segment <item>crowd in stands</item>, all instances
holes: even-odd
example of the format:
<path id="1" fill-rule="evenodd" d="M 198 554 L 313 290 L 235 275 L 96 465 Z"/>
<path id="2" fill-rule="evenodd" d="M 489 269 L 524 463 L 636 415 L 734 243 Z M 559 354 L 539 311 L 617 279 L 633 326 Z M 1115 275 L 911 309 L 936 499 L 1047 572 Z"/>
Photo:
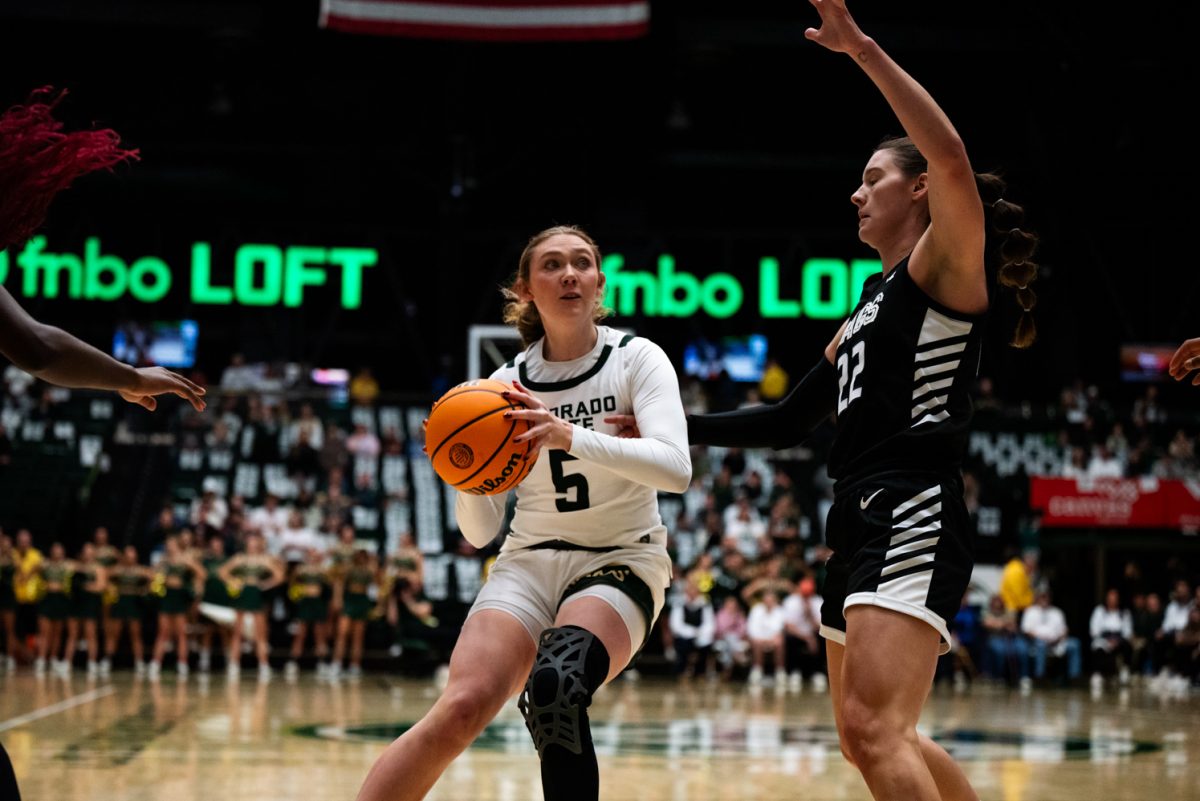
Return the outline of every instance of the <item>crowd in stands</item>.
<path id="1" fill-rule="evenodd" d="M 115 548 L 100 533 L 68 543 L 72 559 L 43 532 L 16 531 L 11 546 L 0 537 L 0 578 L 14 589 L 6 657 L 24 656 L 38 670 L 68 671 L 81 639 L 88 668 L 100 673 L 118 665 L 157 674 L 165 663 L 207 670 L 222 660 L 235 671 L 253 653 L 264 676 L 269 673 L 271 644 L 288 673 L 313 663 L 325 675 L 360 670 L 365 650 L 426 652 L 431 663 L 445 661 L 470 598 L 486 575 L 487 559 L 497 546 L 479 553 L 456 536 L 415 537 L 414 495 L 426 492 L 412 474 L 420 463 L 419 410 L 387 407 L 369 370 L 359 370 L 336 401 L 295 392 L 306 377 L 286 366 L 253 365 L 236 356 L 211 392 L 206 414 L 179 409 L 169 476 L 161 477 L 166 498 L 146 525 L 132 524 Z M 824 642 L 818 632 L 826 549 L 822 525 L 833 497 L 820 460 L 825 440 L 818 434 L 808 451 L 784 458 L 772 452 L 696 447 L 694 481 L 684 494 L 660 498 L 677 574 L 648 657 L 661 653 L 680 676 L 744 677 L 753 684 L 826 688 Z M 1002 591 L 981 607 L 965 600 L 942 672 L 962 683 L 981 675 L 1023 686 L 1039 681 L 1149 676 L 1174 685 L 1196 679 L 1200 595 L 1191 594 L 1193 576 L 1184 577 L 1167 600 L 1150 591 L 1112 593 L 1097 606 L 1088 632 L 1071 631 L 1033 563 L 1025 565 L 1025 594 L 1013 599 Z M 1160 407 L 1152 385 L 1132 408 L 1118 414 L 1092 389 L 1068 388 L 1055 412 L 1064 474 L 1196 477 L 1195 441 L 1187 426 Z M 683 381 L 684 406 L 695 412 L 784 395 L 789 377 L 773 362 L 759 388 L 721 388 Z M 57 401 L 63 391 L 40 386 L 7 369 L 1 421 L 16 422 Z M 442 554 L 466 561 L 447 572 L 458 593 L 440 588 L 447 605 L 427 595 L 425 562 Z M 985 379 L 977 397 L 981 420 L 1004 414 Z M 12 446 L 0 425 L 0 471 L 11 458 Z M 115 647 L 126 630 L 139 645 Z"/>
<path id="2" fill-rule="evenodd" d="M 1043 415 L 1056 440 L 1059 453 L 1057 474 L 1069 478 L 1136 478 L 1146 476 L 1186 480 L 1200 478 L 1200 462 L 1197 458 L 1197 425 L 1200 421 L 1193 408 L 1168 408 L 1161 401 L 1159 387 L 1151 382 L 1129 402 L 1117 403 L 1105 397 L 1095 385 L 1086 385 L 1077 381 L 1062 390 L 1058 404 L 1048 408 Z M 979 381 L 975 399 L 977 425 L 1015 413 L 1028 418 L 1034 411 L 1030 404 L 1004 406 L 995 396 L 991 380 L 984 378 Z"/>
<path id="3" fill-rule="evenodd" d="M 1127 685 L 1135 680 L 1146 681 L 1160 691 L 1183 692 L 1200 685 L 1200 585 L 1194 589 L 1187 579 L 1177 579 L 1165 607 L 1161 594 L 1144 589 L 1136 562 L 1126 567 L 1127 587 L 1110 587 L 1090 615 L 1086 631 L 1071 631 L 1063 611 L 1055 605 L 1047 582 L 1039 575 L 1037 551 L 1029 551 L 1005 565 L 999 590 L 981 612 L 965 602 L 953 624 L 952 668 L 956 682 L 965 683 L 980 673 L 1027 689 L 1036 681 L 1074 682 L 1081 679 L 1087 662 L 1092 692 L 1101 693 L 1107 684 Z"/>

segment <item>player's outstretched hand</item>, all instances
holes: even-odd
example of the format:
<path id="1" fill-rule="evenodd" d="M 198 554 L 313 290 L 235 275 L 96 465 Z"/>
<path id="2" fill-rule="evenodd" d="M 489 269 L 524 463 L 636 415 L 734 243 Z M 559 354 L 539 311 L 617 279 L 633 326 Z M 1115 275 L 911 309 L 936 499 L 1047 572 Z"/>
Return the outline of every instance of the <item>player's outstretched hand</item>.
<path id="1" fill-rule="evenodd" d="M 847 10 L 845 0 L 810 0 L 811 4 L 815 7 L 821 19 L 820 29 L 810 28 L 805 31 L 805 37 L 835 52 L 853 54 L 859 52 L 866 37 L 859 28 Z"/>
<path id="2" fill-rule="evenodd" d="M 603 418 L 604 422 L 617 426 L 618 430 L 615 435 L 619 438 L 640 438 L 640 432 L 633 414 L 619 414 Z"/>
<path id="3" fill-rule="evenodd" d="M 161 367 L 151 367 L 137 369 L 137 382 L 134 388 L 118 391 L 122 398 L 129 402 L 138 404 L 151 411 L 156 410 L 157 402 L 155 395 L 174 394 L 188 401 L 198 411 L 205 411 L 206 404 L 202 397 L 206 394 L 206 390 L 184 377 Z"/>
<path id="4" fill-rule="evenodd" d="M 1200 370 L 1200 337 L 1186 340 L 1174 354 L 1169 364 L 1169 373 L 1177 381 L 1182 380 L 1193 371 Z M 1200 373 L 1192 379 L 1192 385 L 1200 385 Z"/>
<path id="5" fill-rule="evenodd" d="M 529 393 L 519 382 L 513 381 L 514 389 L 501 394 L 507 399 L 524 405 L 526 409 L 516 409 L 505 413 L 505 419 L 518 419 L 528 421 L 531 426 L 529 430 L 513 438 L 514 442 L 530 441 L 533 446 L 533 452 L 537 453 L 541 448 L 558 449 L 569 451 L 572 444 L 574 425 L 553 415 L 542 401 Z"/>

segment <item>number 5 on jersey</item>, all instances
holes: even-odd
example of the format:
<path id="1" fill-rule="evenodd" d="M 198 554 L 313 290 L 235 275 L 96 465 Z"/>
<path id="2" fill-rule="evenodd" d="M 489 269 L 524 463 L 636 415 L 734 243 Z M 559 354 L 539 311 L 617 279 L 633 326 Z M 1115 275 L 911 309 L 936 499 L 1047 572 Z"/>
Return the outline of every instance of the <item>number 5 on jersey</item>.
<path id="1" fill-rule="evenodd" d="M 838 356 L 837 365 L 839 372 L 838 407 L 838 414 L 843 413 L 850 404 L 862 395 L 862 389 L 856 384 L 865 366 L 865 342 L 860 342 L 855 343 L 849 356 L 844 353 Z"/>
<path id="2" fill-rule="evenodd" d="M 564 471 L 563 464 L 568 461 L 576 461 L 575 457 L 562 450 L 549 450 L 552 479 L 556 492 L 564 496 L 556 499 L 556 509 L 561 512 L 569 512 L 583 510 L 589 508 L 589 490 L 586 477 L 579 473 L 567 475 Z M 569 499 L 571 489 L 575 490 L 574 500 Z"/>

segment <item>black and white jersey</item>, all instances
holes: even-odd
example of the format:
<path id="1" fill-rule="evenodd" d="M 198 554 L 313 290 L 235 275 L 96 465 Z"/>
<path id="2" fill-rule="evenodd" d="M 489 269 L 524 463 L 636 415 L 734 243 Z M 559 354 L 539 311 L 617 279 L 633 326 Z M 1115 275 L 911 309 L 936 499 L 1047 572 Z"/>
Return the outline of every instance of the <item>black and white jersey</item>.
<path id="1" fill-rule="evenodd" d="M 929 297 L 911 278 L 906 257 L 886 276 L 873 277 L 863 286 L 863 294 L 838 343 L 835 364 L 839 380 L 836 434 L 829 458 L 828 473 L 836 481 L 849 483 L 865 476 L 893 470 L 958 470 L 965 454 L 972 409 L 969 391 L 978 372 L 983 315 L 966 315 L 946 308 Z"/>

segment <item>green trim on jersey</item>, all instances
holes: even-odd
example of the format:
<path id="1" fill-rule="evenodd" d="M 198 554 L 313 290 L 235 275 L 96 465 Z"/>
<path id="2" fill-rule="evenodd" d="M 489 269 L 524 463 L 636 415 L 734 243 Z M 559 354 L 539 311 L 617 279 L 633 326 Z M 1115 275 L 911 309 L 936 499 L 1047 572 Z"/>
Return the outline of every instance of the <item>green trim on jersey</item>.
<path id="1" fill-rule="evenodd" d="M 636 650 L 643 648 L 650 635 L 654 621 L 654 601 L 653 594 L 646 582 L 629 567 L 622 564 L 610 564 L 593 571 L 579 578 L 568 586 L 559 602 L 559 608 L 572 595 L 597 584 L 615 587 L 633 600 L 645 617 L 646 629 L 643 641 Z"/>
<path id="2" fill-rule="evenodd" d="M 526 387 L 535 391 L 552 392 L 561 391 L 573 388 L 583 383 L 597 374 L 602 368 L 613 350 L 612 345 L 606 343 L 593 366 L 583 373 L 570 379 L 558 382 L 538 382 L 529 378 L 526 367 L 526 361 L 522 361 L 518 367 L 521 383 Z"/>
<path id="3" fill-rule="evenodd" d="M 635 334 L 626 334 L 621 340 L 618 345 L 618 348 L 624 348 L 628 344 L 635 338 Z"/>

